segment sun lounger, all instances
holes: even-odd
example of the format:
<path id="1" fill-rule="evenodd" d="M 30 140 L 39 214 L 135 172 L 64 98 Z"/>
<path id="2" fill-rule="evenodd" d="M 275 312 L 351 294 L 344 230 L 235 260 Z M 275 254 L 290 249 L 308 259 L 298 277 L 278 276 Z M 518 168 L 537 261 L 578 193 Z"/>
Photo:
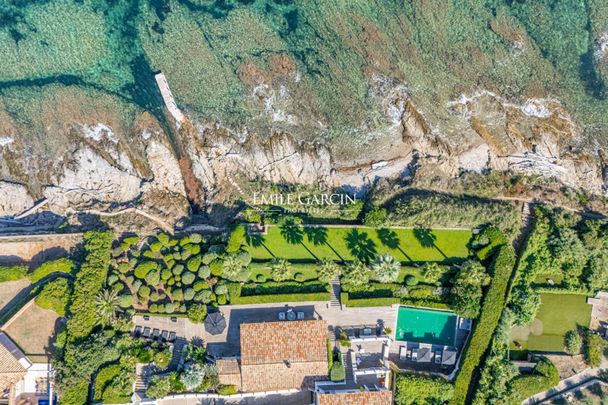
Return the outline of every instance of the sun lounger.
<path id="1" fill-rule="evenodd" d="M 412 359 L 413 361 L 417 361 L 418 353 L 418 349 L 412 349 Z"/>
<path id="2" fill-rule="evenodd" d="M 134 335 L 135 337 L 139 337 L 141 333 L 142 329 L 143 328 L 139 325 L 137 325 L 134 330 Z"/>
<path id="3" fill-rule="evenodd" d="M 168 336 L 168 339 L 166 339 L 170 342 L 173 342 L 174 341 L 176 337 L 176 333 L 173 331 L 171 331 Z"/>
<path id="4" fill-rule="evenodd" d="M 372 329 L 370 328 L 363 328 L 363 335 L 370 336 L 368 335 L 372 335 Z"/>
<path id="5" fill-rule="evenodd" d="M 150 319 L 149 315 L 144 315 L 143 317 L 144 321 L 148 321 Z"/>
<path id="6" fill-rule="evenodd" d="M 435 358 L 434 360 L 435 364 L 441 364 L 442 354 L 442 352 L 441 351 L 437 351 L 436 353 L 435 351 Z"/>
<path id="7" fill-rule="evenodd" d="M 169 332 L 167 330 L 163 330 L 160 335 L 161 339 L 166 341 L 168 337 Z"/>
<path id="8" fill-rule="evenodd" d="M 160 335 L 160 330 L 156 328 L 154 328 L 152 332 L 152 337 L 155 339 L 159 337 Z"/>
<path id="9" fill-rule="evenodd" d="M 142 336 L 146 338 L 150 337 L 151 333 L 151 329 L 150 327 L 146 327 L 143 329 L 143 333 Z"/>
<path id="10" fill-rule="evenodd" d="M 407 358 L 407 350 L 406 346 L 400 346 L 399 352 L 399 356 L 400 360 L 406 360 Z"/>

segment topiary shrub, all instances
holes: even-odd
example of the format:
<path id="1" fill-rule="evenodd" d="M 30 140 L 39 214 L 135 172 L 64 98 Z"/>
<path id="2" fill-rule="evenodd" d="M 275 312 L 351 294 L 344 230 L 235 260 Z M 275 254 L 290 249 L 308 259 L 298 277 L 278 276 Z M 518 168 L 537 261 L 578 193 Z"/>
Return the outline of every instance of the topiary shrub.
<path id="1" fill-rule="evenodd" d="M 187 288 L 184 292 L 184 300 L 189 301 L 193 300 L 194 297 L 196 293 L 194 289 L 192 288 Z"/>
<path id="2" fill-rule="evenodd" d="M 131 268 L 131 264 L 128 262 L 122 262 L 118 264 L 117 268 L 119 272 L 124 274 L 130 271 Z"/>
<path id="3" fill-rule="evenodd" d="M 112 285 L 113 284 L 119 280 L 119 277 L 117 276 L 118 275 L 112 274 L 108 276 L 107 283 L 108 285 Z"/>
<path id="4" fill-rule="evenodd" d="M 193 273 L 187 272 L 185 273 L 184 273 L 181 279 L 181 282 L 185 285 L 191 285 L 194 281 L 196 277 Z"/>
<path id="5" fill-rule="evenodd" d="M 404 280 L 405 285 L 410 286 L 414 286 L 418 284 L 418 280 L 412 275 L 407 275 Z"/>
<path id="6" fill-rule="evenodd" d="M 199 244 L 203 242 L 203 238 L 201 234 L 195 233 L 193 233 L 188 236 L 189 242 L 195 244 Z"/>
<path id="7" fill-rule="evenodd" d="M 166 303 L 164 306 L 164 309 L 166 313 L 173 313 L 175 310 L 175 304 L 171 302 L 170 303 Z"/>
<path id="8" fill-rule="evenodd" d="M 197 272 L 202 262 L 202 256 L 198 255 L 191 258 L 187 261 L 187 269 L 192 272 L 195 273 Z"/>
<path id="9" fill-rule="evenodd" d="M 267 280 L 267 279 L 264 274 L 257 274 L 255 277 L 256 281 L 262 283 L 266 282 Z"/>
<path id="10" fill-rule="evenodd" d="M 217 298 L 217 304 L 221 305 L 225 305 L 227 303 L 227 299 L 226 295 L 218 295 Z"/>
<path id="11" fill-rule="evenodd" d="M 183 299 L 183 292 L 181 289 L 177 288 L 176 288 L 171 291 L 171 297 L 173 301 L 182 301 Z"/>
<path id="12" fill-rule="evenodd" d="M 153 303 L 148 306 L 148 308 L 149 312 L 153 313 L 157 313 L 158 311 L 158 305 L 157 303 Z"/>
<path id="13" fill-rule="evenodd" d="M 305 280 L 305 278 L 303 274 L 301 273 L 295 273 L 294 275 L 294 279 L 299 282 L 304 282 Z"/>
<path id="14" fill-rule="evenodd" d="M 145 280 L 146 281 L 148 285 L 155 286 L 159 284 L 160 282 L 160 271 L 155 269 L 151 271 L 146 275 Z"/>
<path id="15" fill-rule="evenodd" d="M 204 280 L 202 280 L 194 283 L 193 287 L 194 291 L 198 292 L 199 291 L 210 288 L 210 286 L 208 282 Z"/>
<path id="16" fill-rule="evenodd" d="M 214 291 L 216 295 L 228 294 L 228 289 L 226 285 L 222 284 L 217 284 L 215 287 Z"/>
<path id="17" fill-rule="evenodd" d="M 139 290 L 138 294 L 141 299 L 145 301 L 148 297 L 149 298 L 151 291 L 150 287 L 146 286 L 142 286 Z"/>
<path id="18" fill-rule="evenodd" d="M 178 275 L 182 274 L 184 270 L 184 266 L 180 264 L 176 264 L 171 270 L 174 275 Z"/>
<path id="19" fill-rule="evenodd" d="M 208 278 L 211 274 L 211 271 L 209 266 L 207 265 L 202 265 L 199 269 L 197 275 L 199 278 L 204 279 Z"/>
<path id="20" fill-rule="evenodd" d="M 195 323 L 203 323 L 207 315 L 207 309 L 206 305 L 198 304 L 193 304 L 187 311 L 187 315 L 189 320 Z"/>
<path id="21" fill-rule="evenodd" d="M 212 300 L 212 292 L 209 290 L 203 290 L 199 292 L 194 296 L 194 301 L 199 302 L 201 302 L 207 304 L 211 302 Z"/>
<path id="22" fill-rule="evenodd" d="M 208 265 L 216 259 L 218 258 L 218 254 L 214 252 L 206 252 L 202 257 L 202 263 Z"/>
<path id="23" fill-rule="evenodd" d="M 246 233 L 246 229 L 244 225 L 240 224 L 236 224 L 231 228 L 229 237 L 228 238 L 226 246 L 226 251 L 233 253 L 238 251 L 245 242 Z"/>
<path id="24" fill-rule="evenodd" d="M 172 273 L 168 268 L 167 270 L 166 268 L 161 271 L 161 280 L 165 281 L 172 277 Z"/>
<path id="25" fill-rule="evenodd" d="M 158 265 L 156 262 L 150 261 L 146 261 L 137 265 L 134 270 L 134 276 L 139 279 L 144 279 L 147 274 L 151 271 L 157 269 Z"/>
<path id="26" fill-rule="evenodd" d="M 214 260 L 214 261 L 210 263 L 210 271 L 212 275 L 217 276 L 221 276 L 223 273 L 223 262 L 220 260 Z"/>
<path id="27" fill-rule="evenodd" d="M 133 296 L 129 294 L 123 294 L 125 295 L 121 295 L 119 299 L 119 304 L 121 308 L 128 308 L 133 306 Z"/>

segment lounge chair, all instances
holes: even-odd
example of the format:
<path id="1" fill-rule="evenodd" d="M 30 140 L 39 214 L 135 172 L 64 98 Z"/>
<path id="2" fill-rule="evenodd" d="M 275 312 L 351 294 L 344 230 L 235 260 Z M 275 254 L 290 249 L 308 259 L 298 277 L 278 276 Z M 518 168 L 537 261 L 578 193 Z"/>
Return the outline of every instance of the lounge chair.
<path id="1" fill-rule="evenodd" d="M 173 331 L 171 331 L 168 336 L 168 341 L 171 342 L 175 341 L 176 335 L 177 334 Z"/>
<path id="2" fill-rule="evenodd" d="M 149 338 L 151 334 L 150 335 L 151 329 L 150 327 L 146 327 L 143 330 L 143 332 L 142 336 L 146 338 Z"/>
<path id="3" fill-rule="evenodd" d="M 164 330 L 162 331 L 160 336 L 162 340 L 166 341 L 168 337 L 169 332 L 166 330 Z"/>
<path id="4" fill-rule="evenodd" d="M 283 321 L 286 320 L 286 313 L 284 312 L 279 312 L 278 315 L 278 319 L 279 321 Z"/>
<path id="5" fill-rule="evenodd" d="M 150 317 L 149 315 L 144 315 L 143 317 L 144 321 L 149 321 Z"/>
<path id="6" fill-rule="evenodd" d="M 155 339 L 159 337 L 160 335 L 160 330 L 156 328 L 154 328 L 152 332 L 152 336 L 154 340 Z"/>
<path id="7" fill-rule="evenodd" d="M 412 359 L 413 361 L 417 361 L 418 354 L 418 350 L 419 349 L 416 348 L 412 349 Z"/>
<path id="8" fill-rule="evenodd" d="M 406 360 L 407 358 L 407 347 L 405 346 L 400 346 L 399 352 L 399 356 L 400 360 Z"/>
<path id="9" fill-rule="evenodd" d="M 304 312 L 297 312 L 297 319 L 300 320 L 304 320 L 305 316 Z"/>
<path id="10" fill-rule="evenodd" d="M 363 328 L 363 335 L 369 336 L 372 335 L 372 329 L 370 328 Z"/>
<path id="11" fill-rule="evenodd" d="M 442 356 L 442 351 L 437 351 L 435 352 L 435 356 L 434 363 L 437 364 L 441 364 Z"/>
<path id="12" fill-rule="evenodd" d="M 134 330 L 134 335 L 135 337 L 139 337 L 141 333 L 142 329 L 143 328 L 139 325 L 137 325 Z"/>

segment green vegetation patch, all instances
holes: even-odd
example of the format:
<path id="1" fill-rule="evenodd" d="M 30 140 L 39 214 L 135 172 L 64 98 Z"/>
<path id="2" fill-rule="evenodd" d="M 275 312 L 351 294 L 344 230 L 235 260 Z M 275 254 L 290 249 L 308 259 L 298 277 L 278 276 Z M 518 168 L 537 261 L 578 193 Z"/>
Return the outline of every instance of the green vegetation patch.
<path id="1" fill-rule="evenodd" d="M 341 261 L 359 259 L 370 260 L 379 254 L 388 254 L 403 262 L 447 261 L 466 258 L 469 253 L 467 246 L 472 234 L 470 230 L 430 230 L 396 229 L 346 228 L 302 227 L 301 231 L 287 232 L 280 226 L 270 226 L 266 235 L 249 239 L 250 251 L 254 259 L 271 259 L 275 256 L 295 260 L 318 260 L 325 258 Z"/>
<path id="2" fill-rule="evenodd" d="M 587 297 L 583 295 L 565 294 L 541 294 L 541 305 L 535 319 L 529 324 L 522 326 L 515 326 L 511 332 L 511 339 L 516 343 L 514 348 L 551 352 L 563 352 L 565 335 L 570 330 L 577 329 L 577 327 L 589 327 L 592 306 L 586 303 Z"/>

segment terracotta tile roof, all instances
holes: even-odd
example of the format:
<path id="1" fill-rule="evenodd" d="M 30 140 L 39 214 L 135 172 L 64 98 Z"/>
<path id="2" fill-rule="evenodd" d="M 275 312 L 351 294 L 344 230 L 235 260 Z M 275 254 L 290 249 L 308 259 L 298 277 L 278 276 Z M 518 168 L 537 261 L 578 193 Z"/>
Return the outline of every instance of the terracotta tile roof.
<path id="1" fill-rule="evenodd" d="M 11 388 L 9 387 L 18 382 L 25 375 L 26 369 L 20 361 L 21 358 L 24 363 L 29 363 L 21 351 L 10 339 L 5 333 L 0 332 L 0 393 Z"/>
<path id="2" fill-rule="evenodd" d="M 355 392 L 347 393 L 325 394 L 317 394 L 317 404 L 320 405 L 393 405 L 392 391 L 373 391 L 371 392 Z"/>
<path id="3" fill-rule="evenodd" d="M 242 389 L 247 392 L 258 391 L 265 391 L 294 388 L 298 389 L 306 387 L 316 380 L 326 378 L 328 373 L 327 352 L 327 340 L 328 334 L 326 321 L 291 321 L 245 324 L 241 324 L 241 359 Z"/>
<path id="4" fill-rule="evenodd" d="M 232 385 L 236 386 L 239 391 L 241 388 L 241 372 L 239 364 L 237 359 L 219 359 L 215 362 L 218 370 L 218 375 L 220 384 L 225 385 Z"/>

